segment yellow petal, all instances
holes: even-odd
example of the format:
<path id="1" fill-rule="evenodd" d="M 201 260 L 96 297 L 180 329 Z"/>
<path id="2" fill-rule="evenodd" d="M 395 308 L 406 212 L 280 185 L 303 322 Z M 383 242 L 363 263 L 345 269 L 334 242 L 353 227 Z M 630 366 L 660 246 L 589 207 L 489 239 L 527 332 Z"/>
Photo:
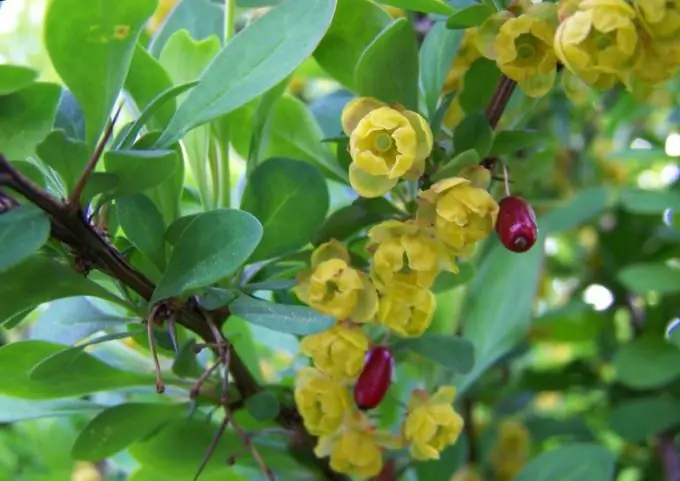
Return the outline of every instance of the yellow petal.
<path id="1" fill-rule="evenodd" d="M 346 135 L 350 136 L 362 118 L 372 111 L 385 105 L 384 103 L 373 98 L 361 97 L 353 99 L 347 103 L 343 110 L 341 119 L 343 131 Z"/>

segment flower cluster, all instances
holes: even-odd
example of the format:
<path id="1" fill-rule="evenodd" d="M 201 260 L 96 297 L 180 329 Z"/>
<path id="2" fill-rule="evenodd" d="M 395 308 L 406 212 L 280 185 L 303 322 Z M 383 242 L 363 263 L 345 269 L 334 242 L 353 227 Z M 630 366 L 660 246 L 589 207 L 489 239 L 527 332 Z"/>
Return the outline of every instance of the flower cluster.
<path id="1" fill-rule="evenodd" d="M 314 366 L 301 370 L 296 379 L 295 400 L 308 431 L 319 438 L 316 455 L 329 456 L 332 469 L 360 478 L 378 475 L 383 464 L 383 450 L 408 448 L 413 458 L 421 460 L 436 459 L 444 448 L 458 440 L 464 421 L 453 408 L 455 388 L 444 385 L 431 395 L 419 388 L 412 393 L 399 434 L 378 430 L 366 412 L 379 404 L 390 385 L 393 361 L 388 347 L 377 346 L 372 336 L 380 335 L 384 342 L 390 334 L 405 338 L 421 336 L 431 324 L 436 306 L 436 297 L 432 289 L 438 275 L 443 271 L 458 273 L 456 259 L 470 254 L 478 242 L 491 235 L 500 209 L 484 186 L 480 186 L 472 175 L 443 179 L 417 195 L 413 217 L 386 220 L 368 229 L 366 250 L 370 255 L 369 268 L 364 271 L 353 266 L 350 254 L 344 244 L 335 239 L 320 245 L 311 254 L 310 267 L 299 276 L 295 291 L 299 299 L 317 311 L 336 318 L 337 323 L 328 330 L 303 337 L 300 352 L 310 358 Z M 351 184 L 362 197 L 376 197 L 387 193 L 402 179 L 414 179 L 422 175 L 433 144 L 431 129 L 423 117 L 398 105 L 388 105 L 371 98 L 358 98 L 349 102 L 342 114 L 342 125 L 349 138 Z M 354 400 L 349 392 L 354 388 Z"/>
<path id="2" fill-rule="evenodd" d="M 528 461 L 530 453 L 531 442 L 529 430 L 522 423 L 517 420 L 511 419 L 505 419 L 500 424 L 497 438 L 491 452 L 491 463 L 495 478 L 500 481 L 510 481 L 514 479 L 524 467 Z"/>
<path id="3" fill-rule="evenodd" d="M 467 30 L 444 87 L 444 92 L 460 88 L 460 81 L 471 64 L 477 59 L 476 54 L 495 61 L 503 74 L 517 83 L 527 96 L 537 98 L 546 95 L 555 84 L 559 63 L 565 67 L 560 80 L 566 93 L 574 100 L 582 99 L 586 88 L 609 89 L 620 83 L 636 95 L 644 96 L 673 77 L 680 69 L 680 3 L 661 0 L 562 0 L 557 3 L 546 2 L 534 3 L 528 0 L 516 0 L 508 10 L 491 15 L 480 26 Z M 453 102 L 444 123 L 452 129 L 463 115 L 459 104 Z"/>

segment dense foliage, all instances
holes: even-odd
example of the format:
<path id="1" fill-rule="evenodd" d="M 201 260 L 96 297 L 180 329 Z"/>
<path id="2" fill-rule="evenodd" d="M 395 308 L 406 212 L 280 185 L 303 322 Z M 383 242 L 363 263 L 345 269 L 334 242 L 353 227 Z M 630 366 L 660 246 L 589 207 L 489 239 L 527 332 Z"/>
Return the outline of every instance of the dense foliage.
<path id="1" fill-rule="evenodd" d="M 680 2 L 657 0 L 488 0 L 48 0 L 43 13 L 41 60 L 0 66 L 0 422 L 0 479 L 20 480 L 135 481 L 353 479 L 443 481 L 677 481 L 680 477 L 677 430 L 680 425 L 680 182 L 680 132 Z M 4 37 L 18 42 L 26 32 Z"/>

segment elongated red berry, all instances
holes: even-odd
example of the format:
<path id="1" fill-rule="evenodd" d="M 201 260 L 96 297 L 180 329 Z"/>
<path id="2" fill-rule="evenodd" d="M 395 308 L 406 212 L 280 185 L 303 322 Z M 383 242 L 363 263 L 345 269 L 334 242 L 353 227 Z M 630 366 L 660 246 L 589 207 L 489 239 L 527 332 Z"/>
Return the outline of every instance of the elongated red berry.
<path id="1" fill-rule="evenodd" d="M 499 211 L 496 226 L 497 233 L 502 244 L 509 250 L 518 253 L 526 252 L 533 246 L 536 240 L 538 232 L 535 214 L 530 204 L 520 197 L 514 196 L 508 196 L 499 201 Z"/>
<path id="2" fill-rule="evenodd" d="M 368 351 L 365 362 L 364 367 L 354 387 L 354 399 L 357 406 L 360 410 L 369 410 L 378 406 L 383 399 L 391 383 L 393 366 L 393 358 L 389 350 L 384 347 L 376 347 Z"/>

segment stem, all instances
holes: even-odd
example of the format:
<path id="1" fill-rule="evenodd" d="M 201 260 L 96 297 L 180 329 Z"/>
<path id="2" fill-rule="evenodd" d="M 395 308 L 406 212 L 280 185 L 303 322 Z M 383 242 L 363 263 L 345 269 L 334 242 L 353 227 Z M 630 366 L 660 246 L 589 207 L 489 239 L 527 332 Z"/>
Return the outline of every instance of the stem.
<path id="1" fill-rule="evenodd" d="M 680 457 L 678 456 L 678 452 L 675 446 L 673 433 L 668 432 L 658 436 L 657 451 L 662 462 L 666 481 L 680 481 Z"/>
<path id="2" fill-rule="evenodd" d="M 468 443 L 468 456 L 467 460 L 468 464 L 476 466 L 479 458 L 477 448 L 477 439 L 473 421 L 474 402 L 468 396 L 462 400 L 462 413 L 464 420 L 464 430 Z"/>
<path id="3" fill-rule="evenodd" d="M 233 36 L 235 31 L 236 15 L 235 16 L 236 4 L 236 0 L 225 0 L 224 19 L 224 43 L 225 45 L 229 43 Z"/>
<path id="4" fill-rule="evenodd" d="M 486 111 L 487 117 L 492 128 L 496 128 L 503 113 L 512 95 L 516 86 L 516 82 L 503 75 L 500 79 L 490 103 Z"/>

